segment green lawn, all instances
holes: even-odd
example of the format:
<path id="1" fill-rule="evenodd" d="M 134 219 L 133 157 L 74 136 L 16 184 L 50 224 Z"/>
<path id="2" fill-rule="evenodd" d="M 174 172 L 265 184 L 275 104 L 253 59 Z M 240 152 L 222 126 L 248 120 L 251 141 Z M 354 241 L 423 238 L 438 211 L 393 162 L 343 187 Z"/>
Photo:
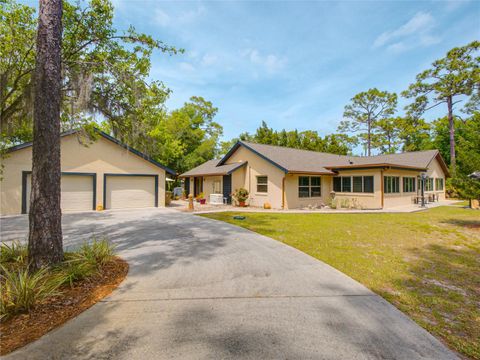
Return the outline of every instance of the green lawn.
<path id="1" fill-rule="evenodd" d="M 455 350 L 471 358 L 480 359 L 480 212 L 459 207 L 439 207 L 424 212 L 404 214 L 303 214 L 241 213 L 247 217 L 244 221 L 233 220 L 233 212 L 207 214 L 203 216 L 224 221 L 241 226 L 281 241 L 331 265 L 360 282 L 392 303 Z"/>

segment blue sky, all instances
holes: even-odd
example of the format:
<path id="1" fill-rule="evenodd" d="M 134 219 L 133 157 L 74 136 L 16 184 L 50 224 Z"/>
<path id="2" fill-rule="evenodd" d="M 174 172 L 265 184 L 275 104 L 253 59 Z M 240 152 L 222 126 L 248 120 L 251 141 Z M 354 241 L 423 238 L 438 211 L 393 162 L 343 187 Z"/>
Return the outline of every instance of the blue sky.
<path id="1" fill-rule="evenodd" d="M 179 107 L 192 96 L 202 96 L 219 108 L 217 120 L 224 128 L 224 139 L 232 138 L 244 131 L 254 132 L 263 119 L 274 129 L 311 129 L 323 134 L 334 132 L 342 118 L 343 108 L 356 93 L 375 87 L 384 90 L 400 92 L 414 80 L 416 74 L 427 68 L 432 61 L 443 56 L 450 48 L 463 45 L 480 37 L 480 1 L 360 1 L 326 2 L 220 1 L 169 2 L 140 0 L 114 0 L 116 27 L 124 30 L 131 24 L 139 30 L 167 43 L 186 50 L 185 54 L 170 56 L 158 53 L 153 56 L 151 79 L 162 80 L 173 92 L 167 104 L 170 109 Z M 439 116 L 440 111 L 429 113 L 427 117 Z M 402 99 L 400 108 L 406 103 Z"/>

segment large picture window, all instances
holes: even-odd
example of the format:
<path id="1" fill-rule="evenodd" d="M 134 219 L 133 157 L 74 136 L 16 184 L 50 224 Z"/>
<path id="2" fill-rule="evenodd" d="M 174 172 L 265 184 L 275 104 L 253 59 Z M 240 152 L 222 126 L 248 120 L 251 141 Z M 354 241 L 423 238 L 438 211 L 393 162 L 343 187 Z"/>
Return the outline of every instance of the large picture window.
<path id="1" fill-rule="evenodd" d="M 415 192 L 415 188 L 416 178 L 414 177 L 403 177 L 403 192 L 407 193 L 411 192 Z"/>
<path id="2" fill-rule="evenodd" d="M 436 182 L 435 187 L 437 191 L 441 191 L 444 190 L 444 179 L 442 178 L 436 178 L 435 181 Z"/>
<path id="3" fill-rule="evenodd" d="M 387 193 L 399 193 L 400 191 L 400 177 L 390 176 L 385 176 L 384 179 L 384 192 Z"/>
<path id="4" fill-rule="evenodd" d="M 341 176 L 333 178 L 333 188 L 334 192 L 344 192 L 367 193 L 374 193 L 374 176 Z"/>
<path id="5" fill-rule="evenodd" d="M 319 177 L 299 176 L 299 191 L 298 193 L 300 198 L 317 197 L 321 197 L 321 178 Z"/>
<path id="6" fill-rule="evenodd" d="M 266 176 L 257 176 L 257 192 L 260 193 L 267 193 L 268 191 L 268 177 Z"/>

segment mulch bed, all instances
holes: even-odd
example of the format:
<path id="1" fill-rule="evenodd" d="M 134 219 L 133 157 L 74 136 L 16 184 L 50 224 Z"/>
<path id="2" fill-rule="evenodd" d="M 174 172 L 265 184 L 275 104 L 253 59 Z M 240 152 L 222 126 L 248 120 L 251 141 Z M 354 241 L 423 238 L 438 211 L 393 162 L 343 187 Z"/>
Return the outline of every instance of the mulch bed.
<path id="1" fill-rule="evenodd" d="M 0 323 L 0 355 L 4 355 L 13 351 L 39 338 L 51 330 L 61 325 L 70 319 L 78 315 L 111 293 L 124 279 L 128 272 L 128 264 L 123 260 L 117 257 L 113 261 L 103 266 L 97 274 L 89 278 L 74 283 L 72 288 L 69 286 L 63 287 L 61 295 L 53 297 L 38 305 L 29 314 L 19 314 Z"/>

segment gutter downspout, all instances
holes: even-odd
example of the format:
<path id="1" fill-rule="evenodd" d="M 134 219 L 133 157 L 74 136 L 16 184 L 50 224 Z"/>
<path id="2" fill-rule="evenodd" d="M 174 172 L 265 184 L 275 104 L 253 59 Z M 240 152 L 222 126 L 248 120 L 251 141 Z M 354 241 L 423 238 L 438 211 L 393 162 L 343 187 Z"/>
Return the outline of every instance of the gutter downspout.
<path id="1" fill-rule="evenodd" d="M 285 183 L 286 179 L 285 175 L 282 179 L 282 209 L 285 209 Z"/>
<path id="2" fill-rule="evenodd" d="M 384 206 L 384 178 L 383 171 L 384 171 L 382 168 L 381 173 L 381 207 L 383 210 Z"/>

